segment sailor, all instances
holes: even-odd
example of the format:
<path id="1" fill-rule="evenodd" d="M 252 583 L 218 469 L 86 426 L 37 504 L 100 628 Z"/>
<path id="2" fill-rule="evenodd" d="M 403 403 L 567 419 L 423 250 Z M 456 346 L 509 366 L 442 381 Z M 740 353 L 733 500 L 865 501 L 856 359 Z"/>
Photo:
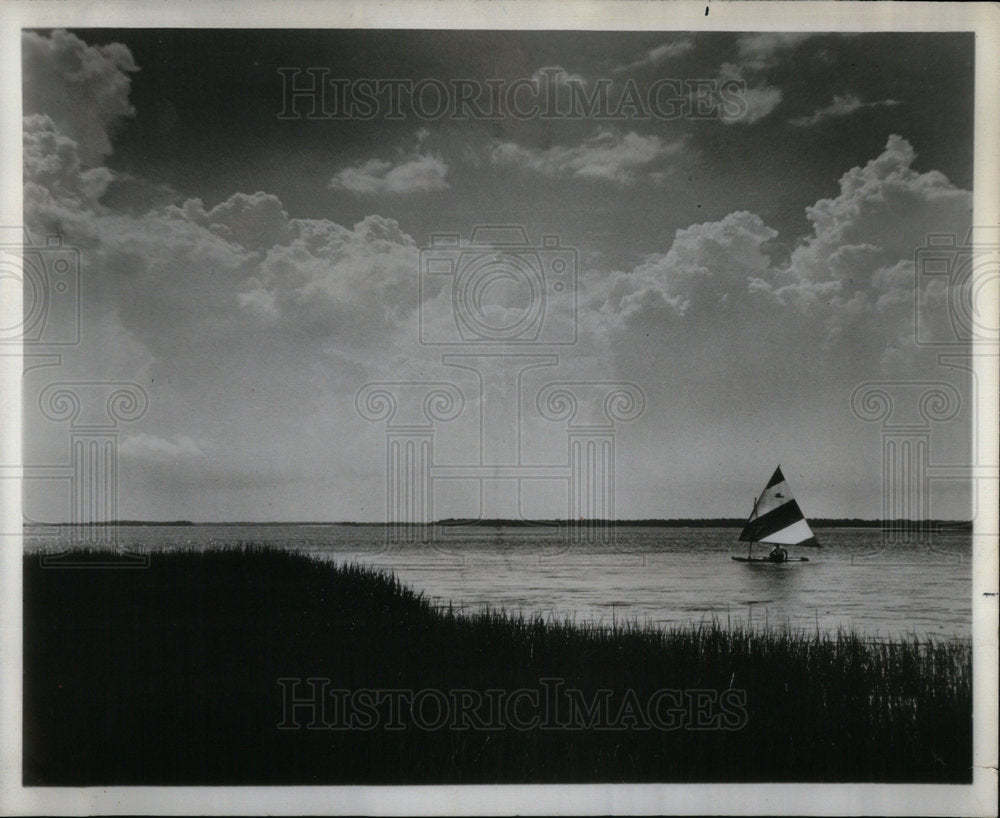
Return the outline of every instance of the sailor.
<path id="1" fill-rule="evenodd" d="M 774 562 L 783 562 L 787 560 L 787 551 L 779 545 L 776 545 L 769 554 L 769 559 Z"/>

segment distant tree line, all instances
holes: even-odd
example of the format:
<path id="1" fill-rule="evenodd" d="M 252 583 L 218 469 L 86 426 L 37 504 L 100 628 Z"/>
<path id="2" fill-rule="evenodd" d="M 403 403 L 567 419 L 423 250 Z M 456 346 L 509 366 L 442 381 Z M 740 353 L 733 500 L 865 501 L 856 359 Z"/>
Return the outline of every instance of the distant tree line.
<path id="1" fill-rule="evenodd" d="M 447 518 L 430 523 L 391 523 L 400 526 L 423 526 L 427 525 L 445 527 L 475 526 L 488 527 L 562 527 L 566 526 L 587 527 L 704 527 L 708 528 L 731 527 L 742 527 L 746 522 L 745 518 L 726 517 L 722 518 L 665 518 L 629 519 L 612 521 L 600 519 L 563 520 L 555 519 L 529 521 L 510 518 L 477 520 Z M 888 520 L 852 518 L 810 518 L 810 524 L 817 528 L 839 528 L 846 527 L 879 528 L 896 531 L 972 531 L 972 521 L 933 519 L 918 520 L 898 519 Z M 69 523 L 31 523 L 29 525 L 65 527 L 76 525 L 89 526 L 186 526 L 204 525 L 225 526 L 281 526 L 304 525 L 382 526 L 390 524 L 382 522 L 330 521 L 274 521 L 266 522 L 244 521 L 194 522 L 187 520 L 162 521 L 142 520 L 116 520 L 107 522 Z"/>

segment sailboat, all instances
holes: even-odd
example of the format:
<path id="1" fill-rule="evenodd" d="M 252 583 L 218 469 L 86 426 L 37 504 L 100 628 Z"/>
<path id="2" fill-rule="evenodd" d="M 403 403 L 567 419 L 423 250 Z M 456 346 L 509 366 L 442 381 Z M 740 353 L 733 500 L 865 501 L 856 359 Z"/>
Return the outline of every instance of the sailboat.
<path id="1" fill-rule="evenodd" d="M 805 557 L 788 557 L 785 546 L 820 547 L 818 542 L 789 488 L 779 465 L 760 495 L 755 501 L 753 509 L 739 537 L 739 541 L 748 543 L 747 556 L 732 556 L 735 561 L 753 563 L 764 563 L 801 562 L 810 561 Z M 758 557 L 752 556 L 753 543 L 767 543 L 775 546 L 770 555 Z"/>

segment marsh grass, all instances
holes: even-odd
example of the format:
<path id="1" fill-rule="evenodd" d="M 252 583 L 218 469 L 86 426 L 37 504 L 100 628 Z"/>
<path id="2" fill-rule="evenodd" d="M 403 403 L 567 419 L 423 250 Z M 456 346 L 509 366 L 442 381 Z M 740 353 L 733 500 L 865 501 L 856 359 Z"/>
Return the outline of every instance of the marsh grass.
<path id="1" fill-rule="evenodd" d="M 24 557 L 24 781 L 25 785 L 649 782 L 971 782 L 971 645 L 959 640 L 875 641 L 850 632 L 824 635 L 714 623 L 662 629 L 630 622 L 601 625 L 528 617 L 493 610 L 465 613 L 440 608 L 384 571 L 353 564 L 339 565 L 266 547 L 240 546 L 205 551 L 156 552 L 147 569 L 43 569 L 37 555 Z M 747 722 L 740 730 L 422 730 L 408 723 L 404 730 L 278 730 L 283 711 L 279 678 L 328 678 L 332 688 L 517 690 L 553 677 L 580 691 L 634 691 L 642 702 L 659 689 L 745 690 Z"/>

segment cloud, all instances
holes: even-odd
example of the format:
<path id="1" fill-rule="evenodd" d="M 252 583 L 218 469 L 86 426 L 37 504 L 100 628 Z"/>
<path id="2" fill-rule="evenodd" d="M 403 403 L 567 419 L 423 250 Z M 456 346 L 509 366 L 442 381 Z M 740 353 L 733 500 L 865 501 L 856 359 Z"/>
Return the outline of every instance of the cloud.
<path id="1" fill-rule="evenodd" d="M 918 172 L 911 168 L 917 154 L 908 141 L 898 135 L 890 135 L 882 153 L 864 165 L 847 171 L 839 180 L 840 192 L 836 197 L 819 200 L 805 211 L 813 227 L 813 234 L 793 251 L 791 261 L 800 278 L 807 280 L 851 280 L 859 284 L 866 281 L 851 278 L 855 265 L 842 265 L 844 248 L 875 247 L 881 260 L 892 264 L 901 259 L 912 259 L 917 248 L 923 246 L 929 233 L 964 233 L 971 214 L 971 193 L 956 187 L 939 171 Z"/>
<path id="2" fill-rule="evenodd" d="M 746 88 L 738 94 L 743 103 L 734 110 L 731 106 L 721 105 L 719 108 L 721 121 L 726 124 L 734 124 L 751 125 L 771 114 L 783 99 L 782 91 L 774 86 L 760 85 Z"/>
<path id="3" fill-rule="evenodd" d="M 291 237 L 289 216 L 276 196 L 259 191 L 251 195 L 237 193 L 207 212 L 200 199 L 189 200 L 181 207 L 184 217 L 206 227 L 218 236 L 249 250 L 263 250 L 274 245 L 287 242 Z"/>
<path id="4" fill-rule="evenodd" d="M 830 105 L 816 110 L 808 116 L 795 118 L 788 120 L 791 124 L 801 127 L 810 127 L 832 118 L 837 118 L 849 115 L 864 108 L 889 107 L 900 105 L 899 101 L 892 99 L 888 99 L 866 103 L 853 94 L 842 95 L 835 95 Z"/>
<path id="5" fill-rule="evenodd" d="M 22 34 L 23 84 L 23 114 L 47 114 L 61 132 L 76 143 L 80 161 L 88 166 L 97 164 L 112 151 L 112 136 L 123 120 L 134 115 L 134 109 L 129 100 L 130 80 L 129 74 L 138 70 L 128 48 L 118 43 L 91 47 L 74 35 L 63 30 L 56 30 L 49 36 L 26 32 Z"/>
<path id="6" fill-rule="evenodd" d="M 763 83 L 751 84 L 745 79 L 743 67 L 733 63 L 724 63 L 719 70 L 720 81 L 738 80 L 744 84 L 744 89 L 738 95 L 743 104 L 735 108 L 727 104 L 719 104 L 720 118 L 726 124 L 736 124 L 751 125 L 764 118 L 774 111 L 783 99 L 782 91 L 777 87 Z"/>
<path id="7" fill-rule="evenodd" d="M 417 308 L 417 251 L 414 241 L 391 219 L 372 214 L 349 229 L 326 220 L 293 220 L 289 225 L 293 236 L 289 242 L 269 248 L 238 298 L 241 307 L 288 332 L 336 339 L 346 350 L 379 345 L 387 338 L 395 337 L 401 321 Z"/>
<path id="8" fill-rule="evenodd" d="M 846 172 L 840 179 L 840 192 L 836 197 L 820 200 L 806 210 L 814 231 L 793 250 L 787 270 L 775 271 L 771 283 L 763 286 L 779 301 L 822 318 L 825 344 L 866 344 L 869 351 L 882 356 L 882 362 L 901 366 L 904 360 L 914 365 L 921 358 L 913 342 L 914 303 L 923 284 L 917 280 L 914 259 L 916 251 L 926 244 L 929 233 L 964 235 L 971 221 L 971 193 L 956 187 L 939 171 L 920 173 L 911 168 L 917 153 L 901 136 L 891 135 L 879 157 Z M 927 314 L 921 320 L 939 324 L 947 307 L 947 298 L 936 299 L 937 318 Z"/>
<path id="9" fill-rule="evenodd" d="M 138 379 L 150 393 L 150 412 L 122 442 L 122 469 L 128 496 L 201 517 L 331 516 L 379 516 L 384 428 L 361 421 L 352 400 L 364 381 L 456 377 L 440 370 L 439 353 L 417 344 L 419 254 L 415 242 L 394 220 L 375 213 L 346 226 L 327 219 L 293 218 L 278 195 L 252 189 L 213 199 L 164 202 L 168 195 L 142 196 L 128 209 L 112 205 L 116 176 L 100 163 L 123 116 L 98 119 L 107 143 L 96 149 L 93 134 L 59 111 L 25 116 L 25 214 L 32 233 L 60 232 L 83 252 L 84 344 L 65 353 L 66 372 L 74 379 Z M 893 135 L 879 155 L 843 173 L 834 195 L 809 206 L 807 235 L 779 237 L 790 250 L 774 261 L 777 232 L 758 215 L 746 210 L 663 234 L 661 250 L 615 271 L 602 267 L 580 272 L 579 302 L 548 302 L 546 320 L 579 321 L 580 341 L 559 363 L 581 379 L 597 376 L 636 381 L 648 392 L 649 446 L 640 446 L 639 459 L 659 467 L 676 453 L 682 472 L 703 450 L 707 482 L 719 459 L 752 450 L 764 422 L 777 429 L 768 452 L 785 445 L 813 459 L 858 431 L 846 403 L 852 387 L 887 366 L 898 377 L 929 372 L 913 342 L 914 252 L 928 232 L 966 233 L 972 198 L 939 173 L 914 171 L 915 152 L 906 140 Z M 534 147 L 508 140 L 478 158 L 544 176 L 628 185 L 663 174 L 683 149 L 683 143 L 609 129 L 578 143 Z M 765 73 L 790 43 L 750 39 L 734 54 L 731 75 L 749 79 L 747 121 L 758 121 L 781 105 L 781 92 Z M 365 191 L 399 195 L 422 184 L 403 168 L 433 156 L 427 131 L 390 162 L 360 163 L 343 169 Z M 948 291 L 938 284 L 920 317 L 947 332 Z M 442 323 L 454 319 L 450 288 L 441 288 L 425 301 Z M 489 304 L 498 323 L 517 312 L 516 292 Z M 48 424 L 38 421 L 33 432 L 53 440 Z M 446 184 L 442 167 L 423 183 Z M 846 415 L 845 430 L 826 423 Z"/>
<path id="10" fill-rule="evenodd" d="M 698 224 L 676 231 L 672 245 L 666 253 L 648 258 L 630 273 L 618 273 L 611 279 L 605 308 L 626 320 L 647 309 L 662 309 L 678 317 L 683 317 L 692 310 L 712 309 L 719 299 L 745 289 L 748 281 L 768 268 L 769 259 L 761 250 L 762 245 L 776 236 L 777 232 L 766 226 L 759 216 L 746 211 L 730 213 L 721 221 Z"/>
<path id="11" fill-rule="evenodd" d="M 752 124 L 769 115 L 780 103 L 783 97 L 781 90 L 773 86 L 760 86 L 747 89 L 743 95 L 747 108 L 745 115 L 737 121 L 746 124 Z M 723 121 L 728 123 L 734 120 L 723 117 Z"/>
<path id="12" fill-rule="evenodd" d="M 215 514 L 194 486 L 228 493 L 245 484 L 264 485 L 256 471 L 265 463 L 270 490 L 310 475 L 330 479 L 370 455 L 347 428 L 358 421 L 353 404 L 353 392 L 379 369 L 393 376 L 419 366 L 420 348 L 415 349 L 419 262 L 417 246 L 395 221 L 373 214 L 350 227 L 325 219 L 292 219 L 279 198 L 265 192 L 237 193 L 211 205 L 197 199 L 136 213 L 111 210 L 88 193 L 86 176 L 100 169 L 81 167 L 76 143 L 45 117 L 26 118 L 26 228 L 37 237 L 61 231 L 65 245 L 82 249 L 83 343 L 67 355 L 66 365 L 77 379 L 137 380 L 148 390 L 157 417 L 148 416 L 123 448 L 123 475 L 149 498 L 180 491 L 178 502 L 210 518 Z M 49 441 L 46 424 L 32 421 L 34 440 Z M 182 430 L 188 439 L 163 432 L 163 423 Z M 341 433 L 353 438 L 332 445 Z"/>
<path id="13" fill-rule="evenodd" d="M 642 368 L 644 378 L 677 384 L 706 378 L 748 377 L 758 370 L 762 383 L 776 384 L 787 370 L 812 379 L 825 367 L 837 367 L 837 379 L 859 380 L 892 366 L 892 374 L 926 371 L 928 354 L 914 346 L 914 306 L 921 286 L 922 322 L 947 334 L 948 295 L 940 285 L 917 281 L 913 258 L 931 232 L 964 236 L 971 220 L 971 194 L 954 186 L 942 173 L 914 171 L 915 150 L 904 138 L 893 134 L 879 156 L 842 174 L 838 196 L 818 201 L 805 210 L 813 230 L 794 247 L 787 264 L 776 266 L 767 249 L 778 234 L 755 214 L 743 211 L 677 231 L 667 252 L 646 259 L 629 272 L 612 273 L 603 280 L 603 297 L 589 297 L 587 323 L 605 330 L 625 367 Z M 652 337 L 668 354 L 659 362 L 642 356 Z M 668 351 L 679 350 L 690 360 L 678 361 Z M 780 336 L 783 348 L 773 346 Z"/>
<path id="14" fill-rule="evenodd" d="M 116 309 L 125 327 L 159 359 L 177 358 L 195 369 L 211 371 L 216 364 L 200 356 L 252 355 L 254 349 L 271 361 L 271 347 L 304 350 L 312 358 L 329 342 L 345 352 L 385 347 L 398 334 L 400 323 L 417 308 L 417 261 L 415 244 L 393 220 L 371 215 L 350 229 L 328 220 L 289 219 L 275 196 L 236 194 L 211 209 L 195 199 L 135 218 L 120 216 L 99 218 L 100 246 L 93 256 L 100 259 L 101 280 L 92 285 Z M 247 237 L 255 225 L 260 225 L 260 240 L 253 242 Z"/>
<path id="15" fill-rule="evenodd" d="M 689 39 L 684 39 L 661 44 L 647 50 L 635 61 L 615 67 L 612 73 L 620 73 L 633 72 L 644 68 L 656 66 L 666 61 L 686 55 L 694 49 L 694 42 Z"/>
<path id="16" fill-rule="evenodd" d="M 446 178 L 450 166 L 439 156 L 428 154 L 420 154 L 395 163 L 378 159 L 372 159 L 354 166 L 342 169 L 334 175 L 329 184 L 332 189 L 344 190 L 361 195 L 405 195 L 445 190 L 450 188 Z"/>
<path id="17" fill-rule="evenodd" d="M 25 213 L 27 228 L 37 235 L 62 234 L 66 245 L 86 249 L 87 308 L 111 310 L 129 333 L 156 358 L 196 359 L 201 350 L 260 346 L 279 336 L 303 345 L 329 339 L 349 350 L 396 337 L 400 322 L 416 309 L 418 259 L 414 241 L 393 221 L 373 214 L 350 228 L 322 219 L 292 219 L 276 196 L 264 192 L 236 193 L 210 208 L 199 199 L 152 209 L 139 215 L 112 211 L 97 201 L 111 173 L 104 168 L 82 169 L 76 142 L 60 132 L 49 118 L 37 115 L 25 118 Z"/>
<path id="18" fill-rule="evenodd" d="M 738 54 L 742 67 L 749 70 L 761 70 L 774 64 L 776 57 L 782 53 L 793 49 L 814 35 L 807 32 L 790 32 L 778 33 L 767 32 L 741 35 L 737 40 Z"/>
<path id="19" fill-rule="evenodd" d="M 610 182 L 623 186 L 636 183 L 640 173 L 656 163 L 679 154 L 683 148 L 683 141 L 668 142 L 655 135 L 643 136 L 634 132 L 622 133 L 618 131 L 604 130 L 580 144 L 569 146 L 554 145 L 548 148 L 526 147 L 513 142 L 503 142 L 493 147 L 489 160 L 495 165 L 509 167 L 525 167 L 549 177 L 588 179 Z"/>
<path id="20" fill-rule="evenodd" d="M 730 105 L 720 105 L 722 123 L 751 125 L 770 115 L 782 102 L 783 94 L 780 88 L 767 82 L 765 78 L 770 69 L 778 63 L 778 57 L 785 52 L 795 48 L 813 35 L 809 33 L 758 33 L 741 35 L 737 40 L 737 59 L 721 64 L 718 72 L 720 81 L 735 80 L 745 84 L 745 89 L 740 96 L 744 104 L 734 111 Z"/>
<path id="21" fill-rule="evenodd" d="M 188 436 L 180 435 L 171 440 L 147 433 L 138 433 L 124 438 L 119 447 L 119 453 L 125 458 L 141 460 L 174 461 L 200 457 L 204 456 L 200 447 Z"/>
<path id="22" fill-rule="evenodd" d="M 920 359 L 913 342 L 914 301 L 917 297 L 914 255 L 932 232 L 964 236 L 971 221 L 972 194 L 955 186 L 937 170 L 921 173 L 912 169 L 916 154 L 911 144 L 897 134 L 889 136 L 884 152 L 863 166 L 851 169 L 840 178 L 840 193 L 834 198 L 819 200 L 805 211 L 814 231 L 792 251 L 788 268 L 777 273 L 767 288 L 781 302 L 823 317 L 826 344 L 865 340 L 873 351 L 895 350 L 891 359 L 898 365 L 904 357 L 912 363 Z M 939 309 L 946 309 L 946 299 L 940 299 Z"/>
<path id="23" fill-rule="evenodd" d="M 618 377 L 642 384 L 652 410 L 659 415 L 664 428 L 690 429 L 694 440 L 719 420 L 724 424 L 714 433 L 722 435 L 733 414 L 761 406 L 760 392 L 769 393 L 764 405 L 778 395 L 812 395 L 800 353 L 815 357 L 823 329 L 815 327 L 815 318 L 753 288 L 753 281 L 770 277 L 772 265 L 767 246 L 778 234 L 756 214 L 739 210 L 717 221 L 695 224 L 675 232 L 666 252 L 651 256 L 627 272 L 615 272 L 604 279 L 604 297 L 588 299 L 581 321 L 586 333 L 605 338 Z M 811 376 L 819 367 L 806 370 Z"/>
<path id="24" fill-rule="evenodd" d="M 99 202 L 115 175 L 105 167 L 86 168 L 81 159 L 78 143 L 61 132 L 50 117 L 39 113 L 23 117 L 23 198 L 26 217 L 42 234 L 73 233 L 76 242 L 86 246 L 92 239 L 89 213 L 103 210 Z"/>

